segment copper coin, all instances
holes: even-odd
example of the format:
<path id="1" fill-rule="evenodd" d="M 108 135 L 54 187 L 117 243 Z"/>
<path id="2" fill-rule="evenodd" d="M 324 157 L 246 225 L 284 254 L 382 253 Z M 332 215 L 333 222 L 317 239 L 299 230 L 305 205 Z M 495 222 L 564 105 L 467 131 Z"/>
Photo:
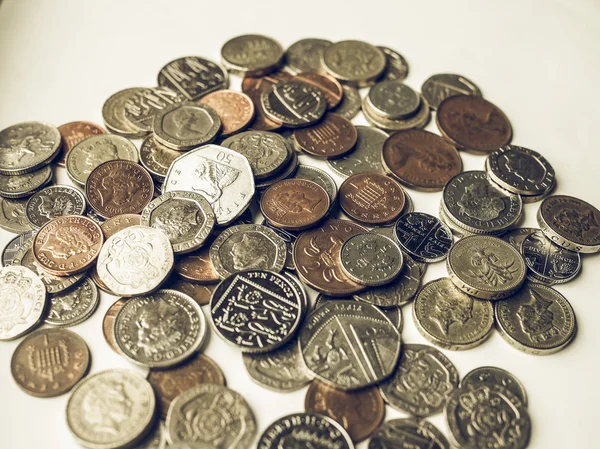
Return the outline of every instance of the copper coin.
<path id="1" fill-rule="evenodd" d="M 281 128 L 282 123 L 271 119 L 266 114 L 262 106 L 261 99 L 262 94 L 270 90 L 271 86 L 279 82 L 290 80 L 292 75 L 284 71 L 277 71 L 266 76 L 260 77 L 245 77 L 242 81 L 242 92 L 250 97 L 255 107 L 255 117 L 253 121 L 250 125 L 251 129 L 259 131 L 271 131 Z"/>
<path id="2" fill-rule="evenodd" d="M 377 173 L 361 173 L 350 176 L 340 185 L 339 198 L 341 208 L 349 217 L 359 222 L 370 225 L 379 225 L 392 222 L 401 215 L 406 201 L 405 194 L 400 184 L 390 177 Z"/>
<path id="3" fill-rule="evenodd" d="M 370 387 L 356 391 L 343 391 L 315 379 L 309 386 L 305 399 L 305 411 L 322 414 L 331 418 L 343 426 L 353 441 L 357 443 L 366 439 L 376 430 L 383 421 L 385 414 L 385 405 L 377 386 Z"/>
<path id="4" fill-rule="evenodd" d="M 221 120 L 222 125 L 221 132 L 221 136 L 227 136 L 240 131 L 247 127 L 254 117 L 255 106 L 251 98 L 247 95 L 243 93 L 229 90 L 218 90 L 207 95 L 201 98 L 199 102 L 210 106 L 214 109 Z"/>
<path id="5" fill-rule="evenodd" d="M 496 106 L 490 102 L 478 96 L 458 95 L 449 97 L 442 101 L 437 110 L 436 123 L 443 136 L 460 149 L 481 153 L 488 153 L 494 151 L 510 142 L 512 135 L 511 125 L 505 114 Z"/>
<path id="6" fill-rule="evenodd" d="M 84 340 L 74 332 L 64 329 L 49 328 L 36 331 L 23 340 L 16 348 L 11 360 L 11 373 L 18 386 L 25 392 L 33 396 L 48 398 L 61 395 L 72 389 L 84 376 L 88 370 L 90 362 L 90 353 Z"/>
<path id="7" fill-rule="evenodd" d="M 75 121 L 59 126 L 58 129 L 61 135 L 61 151 L 59 155 L 54 161 L 61 167 L 66 167 L 66 157 L 70 150 L 78 143 L 90 136 L 108 133 L 105 129 L 93 123 L 84 121 Z"/>
<path id="8" fill-rule="evenodd" d="M 149 173 L 141 166 L 131 161 L 119 160 L 111 160 L 100 165 L 92 171 L 86 183 L 85 191 L 89 204 L 96 213 L 104 218 L 109 218 L 125 214 L 138 214 L 153 200 L 154 184 Z"/>
<path id="9" fill-rule="evenodd" d="M 323 94 L 328 104 L 328 109 L 334 109 L 340 102 L 344 94 L 341 84 L 335 78 L 330 75 L 311 72 L 312 73 L 305 73 L 294 76 L 293 80 L 304 82 L 318 88 Z"/>
<path id="10" fill-rule="evenodd" d="M 201 306 L 209 303 L 213 292 L 216 288 L 216 284 L 208 285 L 203 285 L 180 279 L 174 279 L 173 281 L 169 282 L 165 288 L 174 289 L 189 296 Z"/>
<path id="11" fill-rule="evenodd" d="M 174 367 L 167 369 L 158 369 L 152 368 L 149 372 L 147 379 L 154 389 L 157 396 L 157 407 L 159 415 L 162 419 L 166 419 L 168 410 L 171 403 L 179 394 L 191 388 L 201 384 L 210 384 L 225 385 L 225 378 L 220 368 L 212 359 L 205 355 L 201 354 L 197 354 L 183 363 Z M 221 419 L 223 418 L 215 416 L 214 419 Z"/>
<path id="12" fill-rule="evenodd" d="M 93 265 L 104 242 L 104 237 L 100 227 L 95 221 L 83 216 L 68 215 L 55 218 L 44 225 L 35 236 L 33 244 L 33 255 L 42 268 L 49 273 L 58 276 L 68 276 L 83 272 Z"/>
<path id="13" fill-rule="evenodd" d="M 97 265 L 93 265 L 88 272 L 88 275 L 90 278 L 98 288 L 107 293 L 114 295 L 117 295 L 109 289 L 109 288 L 100 278 L 97 271 Z"/>
<path id="14" fill-rule="evenodd" d="M 451 178 L 462 171 L 462 160 L 456 148 L 439 136 L 428 131 L 416 129 L 393 133 L 384 143 L 382 157 L 384 168 L 402 183 L 412 188 L 428 191 L 440 191 Z"/>
<path id="15" fill-rule="evenodd" d="M 298 231 L 310 228 L 323 219 L 329 210 L 330 202 L 329 196 L 323 187 L 312 181 L 296 178 L 292 178 L 276 182 L 263 193 L 260 202 L 261 211 L 266 219 L 271 225 L 285 230 Z"/>
<path id="16" fill-rule="evenodd" d="M 350 221 L 334 219 L 328 219 L 320 227 L 304 232 L 298 236 L 293 249 L 293 257 L 297 272 L 303 281 L 315 289 L 331 296 L 346 296 L 361 291 L 366 288 L 350 279 L 342 272 L 340 257 L 340 251 L 343 244 L 347 239 L 357 234 L 367 232 L 366 228 Z"/>
<path id="17" fill-rule="evenodd" d="M 303 151 L 318 158 L 331 159 L 340 157 L 353 150 L 358 138 L 358 133 L 355 127 L 348 119 L 336 114 L 328 113 L 321 121 L 311 126 L 294 130 L 293 136 L 296 146 Z"/>
<path id="18" fill-rule="evenodd" d="M 221 279 L 215 270 L 209 256 L 210 245 L 206 244 L 203 247 L 196 251 L 185 255 L 176 261 L 174 269 L 177 274 L 183 278 L 192 282 L 200 284 L 211 284 L 218 283 Z"/>
<path id="19" fill-rule="evenodd" d="M 140 225 L 141 215 L 135 214 L 124 214 L 115 216 L 107 220 L 100 225 L 104 235 L 105 239 L 107 239 L 118 232 L 128 227 L 136 225 Z"/>
<path id="20" fill-rule="evenodd" d="M 106 312 L 103 320 L 102 327 L 104 338 L 107 343 L 115 352 L 120 353 L 120 352 L 114 338 L 114 323 L 117 315 L 126 302 L 128 298 L 120 298 L 111 305 Z"/>

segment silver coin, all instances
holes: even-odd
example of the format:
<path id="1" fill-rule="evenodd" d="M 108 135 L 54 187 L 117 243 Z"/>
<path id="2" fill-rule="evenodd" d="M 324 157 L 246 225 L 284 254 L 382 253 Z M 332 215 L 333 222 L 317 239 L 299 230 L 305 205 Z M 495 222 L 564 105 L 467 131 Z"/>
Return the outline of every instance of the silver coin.
<path id="1" fill-rule="evenodd" d="M 12 340 L 25 334 L 38 324 L 43 314 L 46 302 L 46 290 L 42 281 L 31 269 L 21 266 L 7 266 L 0 269 L 0 340 Z"/>
<path id="2" fill-rule="evenodd" d="M 386 56 L 379 48 L 361 41 L 348 40 L 335 43 L 327 47 L 323 55 L 322 62 L 324 69 L 330 74 L 339 80 L 358 87 L 363 87 L 370 84 L 379 77 L 386 67 Z"/>
<path id="3" fill-rule="evenodd" d="M 0 228 L 13 233 L 21 233 L 32 230 L 32 228 L 26 217 L 25 208 L 27 201 L 26 199 L 7 199 L 0 197 Z"/>
<path id="4" fill-rule="evenodd" d="M 304 318 L 310 307 L 310 303 L 309 298 L 306 292 L 306 288 L 305 286 L 296 275 L 284 270 L 282 273 L 290 282 L 290 283 L 295 290 L 298 295 L 301 299 L 301 311 Z"/>
<path id="5" fill-rule="evenodd" d="M 74 436 L 81 445 L 91 449 L 117 449 L 134 444 L 142 438 L 152 423 L 156 404 L 153 388 L 144 377 L 132 371 L 113 369 L 99 372 L 84 379 L 75 387 L 67 404 L 67 423 Z"/>
<path id="6" fill-rule="evenodd" d="M 167 173 L 173 161 L 183 154 L 180 152 L 167 148 L 156 141 L 152 135 L 148 135 L 143 141 L 139 150 L 139 157 L 141 165 L 149 172 L 156 181 L 164 181 Z"/>
<path id="7" fill-rule="evenodd" d="M 88 206 L 88 208 L 85 214 L 85 216 L 91 219 L 100 225 L 106 221 L 106 219 L 97 214 L 92 208 Z"/>
<path id="8" fill-rule="evenodd" d="M 452 449 L 446 437 L 433 425 L 424 419 L 405 418 L 389 420 L 382 424 L 374 434 L 369 442 L 368 449 Z"/>
<path id="9" fill-rule="evenodd" d="M 457 369 L 445 355 L 435 348 L 428 345 L 404 344 L 401 358 L 394 374 L 387 380 L 379 385 L 379 389 L 386 403 L 398 410 L 420 417 L 431 416 L 441 411 L 450 395 L 459 384 L 459 375 Z"/>
<path id="10" fill-rule="evenodd" d="M 527 396 L 526 391 L 522 383 L 511 373 L 501 368 L 490 366 L 476 368 L 465 375 L 461 382 L 461 387 L 470 386 L 472 390 L 483 385 L 491 386 L 494 385 L 499 385 L 504 387 L 520 399 L 523 404 L 527 407 Z"/>
<path id="11" fill-rule="evenodd" d="M 368 100 L 368 96 L 363 99 L 362 104 L 363 113 L 368 123 L 377 128 L 387 131 L 395 131 L 408 130 L 418 128 L 423 128 L 428 124 L 431 117 L 429 106 L 425 99 L 421 94 L 420 101 L 420 106 L 414 114 L 406 118 L 400 119 L 390 119 L 378 114 L 371 106 Z"/>
<path id="12" fill-rule="evenodd" d="M 436 110 L 442 101 L 447 98 L 458 94 L 467 95 L 482 96 L 480 89 L 472 82 L 463 76 L 454 74 L 436 74 L 427 79 L 420 90 L 427 100 L 432 109 Z"/>
<path id="13" fill-rule="evenodd" d="M 167 86 L 177 92 L 188 100 L 196 100 L 205 95 L 216 90 L 228 88 L 229 82 L 227 72 L 223 70 L 220 66 L 213 62 L 204 58 L 193 56 L 189 56 L 174 60 L 165 65 L 159 72 L 158 77 L 158 86 Z"/>
<path id="14" fill-rule="evenodd" d="M 265 179 L 256 184 L 256 190 L 263 191 L 275 183 L 281 180 L 291 178 L 295 173 L 299 165 L 298 155 L 293 150 L 291 157 L 290 162 L 281 170 L 273 176 Z"/>
<path id="15" fill-rule="evenodd" d="M 574 278 L 578 274 L 581 269 L 581 257 L 579 253 L 571 251 L 556 245 L 539 230 L 524 238 L 521 247 L 521 251 L 528 269 L 528 276 L 531 280 L 550 285 L 568 282 Z"/>
<path id="16" fill-rule="evenodd" d="M 196 441 L 181 441 L 173 443 L 168 445 L 168 449 L 217 449 L 212 445 L 204 442 Z"/>
<path id="17" fill-rule="evenodd" d="M 33 172 L 50 163 L 60 151 L 61 145 L 61 135 L 56 127 L 40 122 L 25 122 L 10 126 L 0 131 L 0 175 L 20 175 Z"/>
<path id="18" fill-rule="evenodd" d="M 397 52 L 389 48 L 381 46 L 377 47 L 385 54 L 386 60 L 386 67 L 380 78 L 380 81 L 393 80 L 404 80 L 407 76 L 409 71 L 409 67 L 405 58 Z"/>
<path id="19" fill-rule="evenodd" d="M 288 48 L 285 54 L 286 64 L 289 69 L 296 74 L 311 72 L 322 72 L 321 62 L 322 56 L 326 48 L 332 44 L 332 42 L 324 39 L 307 38 L 297 41 Z"/>
<path id="20" fill-rule="evenodd" d="M 185 97 L 179 92 L 167 86 L 158 86 L 160 87 L 146 88 L 137 90 L 126 100 L 124 105 L 125 111 L 124 116 L 133 126 L 138 128 L 147 133 L 152 132 L 154 117 L 164 109 L 174 104 L 184 101 Z"/>
<path id="21" fill-rule="evenodd" d="M 87 206 L 85 197 L 81 191 L 70 186 L 64 185 L 57 185 L 48 187 L 32 195 L 27 202 L 25 210 L 27 218 L 32 227 L 39 228 L 51 220 L 58 217 L 68 215 L 84 215 Z"/>
<path id="22" fill-rule="evenodd" d="M 2 251 L 1 259 L 2 263 L 2 266 L 9 266 L 13 264 L 13 260 L 18 250 L 30 239 L 35 236 L 36 230 L 31 230 L 18 235 L 8 242 Z"/>
<path id="23" fill-rule="evenodd" d="M 260 35 L 241 35 L 227 41 L 223 46 L 221 50 L 222 62 L 229 72 L 244 76 L 252 76 L 256 77 L 268 74 L 274 70 L 280 65 L 284 55 L 283 49 L 278 42 L 268 37 Z"/>
<path id="24" fill-rule="evenodd" d="M 129 299 L 117 313 L 114 323 L 114 340 L 122 355 L 133 363 L 154 368 L 163 368 L 172 366 L 185 360 L 194 354 L 200 347 L 206 335 L 206 327 L 205 318 L 199 304 L 187 295 L 174 290 L 162 289 L 153 294 Z"/>
<path id="25" fill-rule="evenodd" d="M 518 250 L 521 251 L 521 247 L 522 243 L 528 236 L 539 230 L 536 228 L 530 228 L 517 228 L 510 230 L 502 235 L 500 238 L 505 241 L 509 243 Z"/>
<path id="26" fill-rule="evenodd" d="M 184 190 L 198 193 L 205 197 L 211 205 L 215 214 L 218 225 L 227 225 L 234 221 L 248 206 L 254 194 L 254 180 L 251 167 L 247 159 L 235 151 L 216 145 L 206 145 L 185 154 L 172 163 L 165 179 L 163 191 Z"/>
<path id="27" fill-rule="evenodd" d="M 576 327 L 576 320 L 574 311 L 567 299 L 554 289 L 545 285 L 533 283 L 526 283 L 524 287 L 511 297 L 496 303 L 495 308 L 498 329 L 502 337 L 510 344 L 520 350 L 533 355 L 546 355 L 556 353 L 568 345 L 575 335 Z"/>
<path id="28" fill-rule="evenodd" d="M 121 136 L 109 134 L 91 136 L 85 139 L 74 146 L 68 154 L 66 160 L 66 166 L 67 172 L 72 181 L 83 186 L 94 169 L 105 162 L 113 160 L 126 160 L 138 163 L 138 152 L 136 146 L 129 140 Z"/>
<path id="29" fill-rule="evenodd" d="M 77 325 L 86 320 L 91 316 L 96 309 L 99 303 L 99 296 L 97 287 L 90 278 L 85 278 L 84 280 L 68 290 L 52 295 L 49 299 L 49 305 L 47 313 L 44 319 L 45 324 L 64 327 Z"/>
<path id="30" fill-rule="evenodd" d="M 282 238 L 271 229 L 261 225 L 249 224 L 244 224 L 230 227 L 220 233 L 211 245 L 209 255 L 215 270 L 221 278 L 225 278 L 234 273 L 246 270 L 266 270 L 279 273 L 285 265 L 287 250 L 286 244 Z"/>
<path id="31" fill-rule="evenodd" d="M 215 217 L 212 209 L 205 197 L 197 193 L 185 191 L 171 191 L 161 195 L 149 203 L 142 212 L 140 224 L 162 231 L 170 240 L 175 254 L 184 254 L 200 248 L 206 241 L 212 232 L 215 222 Z"/>
<path id="32" fill-rule="evenodd" d="M 469 236 L 460 240 L 451 248 L 447 260 L 447 269 L 450 277 L 457 287 L 466 293 L 477 298 L 491 300 L 506 298 L 516 292 L 524 282 L 527 271 L 526 263 L 518 250 L 508 243 L 498 238 L 489 236 Z"/>
<path id="33" fill-rule="evenodd" d="M 356 126 L 358 137 L 354 150 L 342 157 L 337 159 L 330 159 L 326 162 L 335 172 L 341 176 L 346 177 L 359 173 L 371 172 L 385 174 L 385 171 L 381 161 L 381 157 L 384 142 L 389 136 L 386 132 L 366 126 Z"/>
<path id="34" fill-rule="evenodd" d="M 486 173 L 482 171 L 467 171 L 459 174 L 452 178 L 444 187 L 442 197 L 442 204 L 445 212 L 451 220 L 458 224 L 467 231 L 480 234 L 493 234 L 506 230 L 517 222 L 521 216 L 523 205 L 520 196 L 509 192 L 501 188 L 491 181 Z"/>
<path id="35" fill-rule="evenodd" d="M 105 242 L 98 256 L 97 269 L 99 278 L 114 294 L 127 297 L 147 294 L 157 290 L 173 270 L 174 260 L 173 250 L 168 237 L 161 231 L 146 226 L 136 225 L 124 229 L 109 237 Z"/>
<path id="36" fill-rule="evenodd" d="M 285 139 L 281 136 L 275 133 L 264 131 L 246 131 L 227 138 L 220 145 L 231 149 L 246 157 L 251 166 L 253 175 L 256 180 L 265 179 L 279 172 L 290 160 L 292 153 Z"/>
<path id="37" fill-rule="evenodd" d="M 290 449 L 319 448 L 354 449 L 352 441 L 344 428 L 333 419 L 317 413 L 296 413 L 279 418 L 266 429 L 259 439 L 257 449 Z"/>
<path id="38" fill-rule="evenodd" d="M 373 286 L 380 286 L 389 283 L 400 274 L 403 264 L 403 255 L 397 243 L 390 238 L 374 233 L 362 233 L 350 237 L 342 246 L 340 250 L 340 258 L 342 270 L 352 280 L 362 285 Z"/>
<path id="39" fill-rule="evenodd" d="M 355 87 L 346 85 L 342 85 L 343 92 L 343 96 L 341 101 L 336 108 L 334 108 L 331 112 L 339 115 L 349 120 L 353 118 L 357 115 L 361 108 L 362 100 L 360 96 L 359 91 Z"/>
<path id="40" fill-rule="evenodd" d="M 402 311 L 400 307 L 394 307 L 382 308 L 378 307 L 382 312 L 398 330 L 400 333 L 403 328 L 403 318 Z M 346 298 L 334 297 L 319 293 L 316 299 L 314 309 L 316 309 L 324 304 L 328 302 L 337 302 L 341 300 L 351 300 L 360 301 L 356 294 L 353 298 Z"/>
<path id="41" fill-rule="evenodd" d="M 337 300 L 325 303 L 308 316 L 299 336 L 300 348 L 307 367 L 321 380 L 343 390 L 352 390 L 361 388 L 380 382 L 391 375 L 396 365 L 400 353 L 401 341 L 400 332 L 378 307 L 357 301 Z"/>
<path id="42" fill-rule="evenodd" d="M 286 245 L 286 256 L 284 264 L 284 268 L 288 270 L 296 270 L 293 258 L 293 245 L 298 235 L 298 232 L 281 229 L 272 225 L 267 221 L 264 218 L 261 225 L 266 227 L 274 231 L 278 236 L 282 238 Z"/>
<path id="43" fill-rule="evenodd" d="M 122 90 L 114 94 L 106 100 L 103 106 L 102 111 L 103 120 L 106 127 L 110 132 L 116 134 L 129 138 L 137 138 L 142 137 L 149 132 L 133 124 L 125 115 L 125 105 L 129 99 L 145 90 L 145 88 L 130 88 Z"/>
<path id="44" fill-rule="evenodd" d="M 200 103 L 193 103 L 183 102 L 171 105 L 164 108 L 155 114 L 153 121 L 153 134 L 156 141 L 172 149 L 181 151 L 208 144 L 214 140 L 218 133 L 221 127 L 221 120 L 216 112 L 211 106 Z"/>
<path id="45" fill-rule="evenodd" d="M 244 398 L 238 393 L 221 385 L 209 384 L 199 384 L 182 393 L 173 400 L 169 408 L 166 423 L 169 444 L 175 444 L 181 442 L 197 442 L 209 444 L 218 449 L 246 449 L 250 448 L 255 438 L 256 426 L 254 415 Z"/>
<path id="46" fill-rule="evenodd" d="M 457 223 L 452 220 L 446 213 L 444 209 L 442 204 L 440 204 L 439 211 L 439 217 L 442 223 L 444 223 L 451 231 L 453 235 L 459 238 L 463 238 L 467 236 L 478 235 L 468 231 L 464 229 Z"/>
<path id="47" fill-rule="evenodd" d="M 308 165 L 300 164 L 294 176 L 296 178 L 308 180 L 316 183 L 322 187 L 327 193 L 330 199 L 330 204 L 333 206 L 337 197 L 337 187 L 335 182 L 331 176 L 321 169 Z"/>
<path id="48" fill-rule="evenodd" d="M 413 319 L 418 330 L 427 340 L 440 347 L 451 350 L 466 350 L 479 345 L 489 337 L 493 328 L 494 320 L 494 313 L 492 305 L 489 301 L 482 301 L 468 295 L 456 287 L 449 278 L 442 278 L 426 283 L 415 299 L 413 307 Z"/>
<path id="49" fill-rule="evenodd" d="M 462 388 L 456 389 L 445 406 L 445 415 L 450 431 L 450 436 L 453 443 L 460 447 L 469 449 L 498 447 L 516 449 L 524 449 L 528 445 L 531 429 L 531 422 L 526 408 L 520 400 L 507 389 L 499 385 L 482 385 L 484 386 Z"/>
<path id="50" fill-rule="evenodd" d="M 23 198 L 31 195 L 43 188 L 51 182 L 53 178 L 52 168 L 48 165 L 38 170 L 30 173 L 12 176 L 6 175 L 0 175 L 0 196 L 7 198 Z"/>
<path id="51" fill-rule="evenodd" d="M 366 98 L 370 108 L 378 115 L 388 119 L 402 119 L 414 115 L 418 110 L 421 104 L 421 96 L 410 87 L 399 80 L 390 80 L 377 83 L 371 88 Z"/>
<path id="52" fill-rule="evenodd" d="M 132 449 L 166 449 L 166 433 L 165 426 L 163 421 L 159 421 L 159 422 L 155 424 L 153 429 L 150 434 L 146 436 L 142 442 L 134 446 Z M 174 449 L 171 446 L 170 449 Z M 194 449 L 192 446 L 190 449 Z"/>
<path id="53" fill-rule="evenodd" d="M 453 237 L 450 229 L 434 216 L 428 214 L 417 212 L 412 212 L 401 216 L 396 222 L 394 229 L 395 235 L 402 249 L 417 261 L 429 263 L 437 262 L 445 259 L 453 243 Z"/>
<path id="54" fill-rule="evenodd" d="M 321 90 L 316 87 L 300 81 L 288 81 L 273 84 L 269 90 L 261 95 L 261 104 L 267 116 L 271 119 L 281 123 L 285 126 L 291 128 L 305 127 L 317 122 L 323 117 L 327 109 L 327 102 Z"/>
<path id="55" fill-rule="evenodd" d="M 264 270 L 250 270 L 232 275 L 221 282 L 213 293 L 210 305 L 212 324 L 217 334 L 227 342 L 247 352 L 269 352 L 281 347 L 291 339 L 298 328 L 303 316 L 302 299 L 289 280 L 282 275 Z"/>

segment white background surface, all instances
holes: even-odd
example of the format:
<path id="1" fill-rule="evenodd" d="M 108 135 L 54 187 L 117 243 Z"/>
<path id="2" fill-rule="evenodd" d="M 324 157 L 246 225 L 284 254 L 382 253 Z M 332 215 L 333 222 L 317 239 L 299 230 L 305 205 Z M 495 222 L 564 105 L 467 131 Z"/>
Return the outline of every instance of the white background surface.
<path id="1" fill-rule="evenodd" d="M 600 207 L 598 123 L 600 99 L 600 4 L 596 1 L 397 1 L 271 1 L 158 1 L 4 0 L 0 7 L 0 129 L 21 121 L 40 120 L 58 125 L 81 119 L 102 124 L 101 107 L 106 98 L 122 88 L 155 85 L 159 69 L 167 62 L 180 56 L 199 55 L 219 62 L 221 44 L 235 35 L 256 32 L 275 37 L 285 48 L 302 37 L 323 37 L 331 40 L 358 39 L 399 50 L 409 62 L 410 70 L 406 83 L 418 90 L 426 78 L 437 71 L 461 73 L 479 85 L 485 97 L 501 108 L 512 121 L 515 143 L 543 153 L 557 170 L 558 192 L 579 197 Z M 497 365 L 514 373 L 527 386 L 533 429 L 530 448 L 597 448 L 598 407 L 600 396 L 598 383 L 600 330 L 600 299 L 598 293 L 600 256 L 584 256 L 582 274 L 574 281 L 557 289 L 569 299 L 576 312 L 579 330 L 576 340 L 564 351 L 548 357 L 529 356 L 508 346 L 496 332 L 481 347 L 463 352 L 444 351 L 462 375 L 480 365 Z M 53 399 L 37 399 L 20 392 L 10 375 L 10 359 L 18 342 L 0 342 L 0 449 L 34 448 L 63 449 L 77 448 L 64 421 L 68 395 Z M 279 416 L 303 410 L 305 390 L 290 394 L 274 393 L 254 385 L 246 373 L 239 352 L 213 336 L 206 351 L 223 369 L 229 386 L 243 394 L 255 412 L 260 432 Z M 115 299 L 103 293 L 100 306 L 90 320 L 73 328 L 87 341 L 93 358 L 91 372 L 118 367 L 144 372 L 111 351 L 102 337 L 101 324 L 105 312 Z M 417 210 L 437 214 L 440 194 L 411 192 Z M 412 323 L 412 305 L 403 309 L 405 324 L 403 336 L 405 342 L 426 343 Z M 465 170 L 483 169 L 484 158 L 462 154 Z M 429 267 L 425 282 L 446 275 L 443 262 Z M 524 226 L 536 226 L 535 213 L 539 204 L 527 205 Z M 442 414 L 431 418 L 433 423 L 447 433 Z M 1 230 L 0 243 L 3 247 L 12 235 Z M 387 419 L 403 415 L 388 408 Z M 239 89 L 240 79 L 232 76 L 232 88 Z M 364 124 L 364 117 L 358 117 L 354 123 Z M 58 180 L 67 179 L 61 168 Z M 427 129 L 437 132 L 432 122 Z"/>

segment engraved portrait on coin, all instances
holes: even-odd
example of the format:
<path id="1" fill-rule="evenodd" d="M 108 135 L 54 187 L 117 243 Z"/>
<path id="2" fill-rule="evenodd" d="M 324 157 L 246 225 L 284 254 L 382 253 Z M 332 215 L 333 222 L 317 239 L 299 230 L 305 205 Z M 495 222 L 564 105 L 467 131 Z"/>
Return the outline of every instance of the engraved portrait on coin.
<path id="1" fill-rule="evenodd" d="M 30 197 L 26 205 L 26 214 L 29 221 L 32 225 L 38 228 L 51 220 L 60 216 L 71 215 L 83 215 L 86 209 L 86 201 L 84 195 L 78 190 L 69 186 L 55 185 L 44 189 Z"/>
<path id="2" fill-rule="evenodd" d="M 164 109 L 154 117 L 153 124 L 154 137 L 159 142 L 175 150 L 184 150 L 209 143 L 213 141 L 221 127 L 221 121 L 215 110 L 208 105 L 195 103 L 177 103 Z"/>
<path id="3" fill-rule="evenodd" d="M 81 323 L 91 316 L 97 307 L 99 302 L 99 297 L 97 288 L 90 278 L 85 278 L 82 282 L 67 291 L 52 295 L 49 300 L 50 304 L 44 322 L 51 325 L 58 326 L 72 326 Z"/>
<path id="4" fill-rule="evenodd" d="M 0 174 L 9 175 L 17 175 L 32 172 L 49 163 L 57 155 L 60 150 L 61 137 L 59 131 L 53 126 L 38 122 L 26 122 L 14 125 L 0 131 Z"/>

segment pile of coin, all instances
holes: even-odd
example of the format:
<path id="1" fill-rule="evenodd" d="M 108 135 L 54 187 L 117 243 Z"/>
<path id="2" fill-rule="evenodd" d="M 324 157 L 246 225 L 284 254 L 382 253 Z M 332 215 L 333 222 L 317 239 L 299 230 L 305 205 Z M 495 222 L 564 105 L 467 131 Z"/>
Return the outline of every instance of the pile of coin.
<path id="1" fill-rule="evenodd" d="M 550 286 L 573 280 L 581 269 L 581 253 L 600 252 L 600 211 L 582 200 L 552 193 L 556 176 L 550 163 L 534 150 L 511 145 L 512 127 L 506 116 L 470 80 L 455 74 L 436 74 L 424 82 L 420 93 L 403 82 L 409 71 L 405 59 L 394 50 L 358 41 L 300 40 L 285 50 L 277 41 L 261 35 L 243 35 L 230 40 L 221 48 L 222 66 L 196 55 L 171 61 L 159 70 L 157 88 L 128 88 L 111 96 L 101 108 L 106 129 L 89 122 L 73 122 L 57 128 L 40 122 L 21 123 L 0 131 L 0 228 L 18 234 L 3 251 L 0 275 L 0 340 L 10 340 L 29 334 L 16 348 L 10 365 L 15 382 L 29 395 L 48 397 L 72 391 L 67 407 L 67 424 L 78 442 L 87 448 L 180 448 L 245 449 L 255 445 L 258 429 L 251 406 L 240 393 L 228 388 L 218 364 L 202 353 L 210 330 L 239 350 L 249 376 L 260 386 L 285 393 L 307 386 L 305 411 L 283 417 L 268 426 L 258 438 L 258 449 L 309 447 L 349 448 L 370 437 L 368 448 L 525 448 L 531 432 L 525 389 L 515 376 L 497 367 L 479 367 L 462 378 L 447 356 L 433 346 L 402 342 L 403 306 L 412 303 L 414 325 L 427 341 L 445 350 L 467 350 L 483 343 L 496 328 L 507 343 L 530 354 L 550 354 L 565 348 L 576 334 L 575 314 L 567 299 Z M 105 370 L 86 377 L 91 360 L 87 345 L 77 334 L 64 328 L 87 320 L 100 302 L 97 288 L 120 298 L 106 312 L 102 328 L 107 344 L 131 363 L 150 369 L 147 378 L 127 370 Z M 406 188 L 441 193 L 439 217 L 417 211 Z M 462 172 L 461 150 L 487 155 L 484 170 Z M 519 228 L 525 203 L 540 201 L 537 228 Z M 445 261 L 449 276 L 420 285 L 428 264 Z M 74 186 L 53 185 L 52 162 L 64 167 Z M 448 438 L 424 418 L 443 412 L 447 418 Z M 327 172 L 311 165 L 311 158 L 323 159 L 343 181 L 339 186 Z M 386 404 L 413 417 L 384 422 Z M 242 76 L 242 92 L 229 90 L 229 74 Z M 441 136 L 425 130 L 433 110 Z M 361 109 L 370 126 L 356 126 L 350 121 Z M 309 288 L 319 293 L 313 304 Z"/>

